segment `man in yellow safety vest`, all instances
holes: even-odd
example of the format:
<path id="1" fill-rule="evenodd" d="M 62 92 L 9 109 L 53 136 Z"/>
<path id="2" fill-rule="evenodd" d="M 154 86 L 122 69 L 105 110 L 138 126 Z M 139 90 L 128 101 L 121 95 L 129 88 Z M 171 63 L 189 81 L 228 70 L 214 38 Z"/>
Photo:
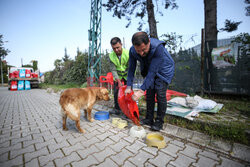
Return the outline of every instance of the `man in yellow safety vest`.
<path id="1" fill-rule="evenodd" d="M 123 85 L 123 82 L 126 86 L 127 80 L 128 65 L 129 59 L 129 51 L 123 48 L 122 49 L 122 44 L 120 38 L 116 37 L 115 37 L 111 39 L 110 43 L 113 50 L 109 55 L 111 67 L 111 71 L 113 75 L 114 81 L 114 111 L 112 111 L 109 113 L 119 115 L 120 113 L 120 108 L 118 102 L 118 95 L 119 87 Z"/>

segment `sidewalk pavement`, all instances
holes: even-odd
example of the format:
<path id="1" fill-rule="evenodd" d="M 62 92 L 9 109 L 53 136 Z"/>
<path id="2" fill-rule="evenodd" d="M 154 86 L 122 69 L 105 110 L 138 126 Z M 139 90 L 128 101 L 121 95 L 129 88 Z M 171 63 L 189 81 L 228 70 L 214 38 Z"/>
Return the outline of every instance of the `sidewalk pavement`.
<path id="1" fill-rule="evenodd" d="M 82 113 L 81 120 L 81 127 L 87 132 L 84 134 L 79 133 L 75 126 L 75 122 L 68 119 L 67 123 L 69 131 L 62 131 L 62 119 L 60 113 L 59 98 L 59 94 L 53 93 L 47 93 L 45 90 L 35 89 L 23 91 L 9 91 L 4 87 L 0 87 L 0 167 L 11 166 L 33 166 L 31 167 L 42 166 L 108 166 L 167 166 L 171 167 L 176 166 L 236 166 L 250 166 L 250 147 L 236 143 L 232 144 L 222 141 L 214 140 L 210 137 L 200 133 L 177 127 L 172 125 L 166 124 L 161 132 L 167 142 L 167 146 L 161 150 L 154 147 L 148 147 L 145 143 L 144 139 L 136 139 L 128 135 L 129 129 L 132 125 L 130 121 L 128 128 L 120 129 L 112 126 L 111 119 L 104 121 L 95 121 L 91 123 L 85 120 Z M 97 111 L 110 111 L 111 109 L 105 106 L 95 105 L 92 115 Z M 145 127 L 147 133 L 150 132 L 149 128 Z"/>

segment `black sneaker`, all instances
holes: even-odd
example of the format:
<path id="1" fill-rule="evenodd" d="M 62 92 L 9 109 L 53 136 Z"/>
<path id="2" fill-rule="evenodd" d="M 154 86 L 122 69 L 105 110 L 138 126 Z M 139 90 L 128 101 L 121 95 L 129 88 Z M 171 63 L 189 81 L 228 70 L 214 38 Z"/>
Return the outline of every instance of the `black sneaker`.
<path id="1" fill-rule="evenodd" d="M 154 121 L 150 119 L 144 118 L 146 119 L 141 120 L 140 122 L 141 124 L 150 126 L 154 124 Z"/>
<path id="2" fill-rule="evenodd" d="M 159 131 L 163 128 L 163 124 L 159 121 L 155 121 L 155 123 L 151 126 L 151 130 L 155 131 Z"/>

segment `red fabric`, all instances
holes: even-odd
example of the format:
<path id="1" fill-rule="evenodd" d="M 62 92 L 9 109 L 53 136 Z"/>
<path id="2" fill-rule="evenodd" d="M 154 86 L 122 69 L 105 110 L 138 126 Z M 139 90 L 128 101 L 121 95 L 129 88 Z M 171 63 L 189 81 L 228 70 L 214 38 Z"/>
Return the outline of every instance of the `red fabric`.
<path id="1" fill-rule="evenodd" d="M 166 93 L 166 97 L 167 101 L 171 100 L 171 96 L 181 96 L 186 97 L 187 95 L 187 94 L 175 91 L 171 90 L 168 89 Z M 157 98 L 155 96 L 155 102 L 157 102 Z M 146 90 L 144 93 L 146 99 Z"/>
<path id="2" fill-rule="evenodd" d="M 139 112 L 138 107 L 136 102 L 132 100 L 132 95 L 134 94 L 133 90 L 130 94 L 125 95 L 125 90 L 127 86 L 125 85 L 126 86 L 121 86 L 119 89 L 118 97 L 118 101 L 120 108 L 125 115 L 130 119 L 137 125 L 139 126 L 140 125 L 139 116 Z"/>

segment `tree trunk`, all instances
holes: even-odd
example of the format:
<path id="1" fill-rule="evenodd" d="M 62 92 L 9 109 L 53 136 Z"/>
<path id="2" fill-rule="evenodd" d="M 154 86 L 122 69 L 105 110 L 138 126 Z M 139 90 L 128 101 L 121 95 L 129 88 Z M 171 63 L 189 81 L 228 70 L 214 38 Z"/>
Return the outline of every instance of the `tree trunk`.
<path id="1" fill-rule="evenodd" d="M 154 12 L 154 6 L 152 0 L 147 0 L 147 5 L 148 21 L 149 25 L 150 37 L 156 38 L 158 39 L 157 29 L 155 17 Z"/>
<path id="2" fill-rule="evenodd" d="M 215 86 L 214 83 L 216 76 L 216 72 L 213 72 L 213 67 L 211 53 L 212 53 L 212 49 L 217 47 L 217 32 L 218 34 L 217 27 L 217 0 L 204 0 L 205 24 L 205 45 L 204 50 L 205 48 L 204 61 L 204 89 L 209 92 L 211 92 Z"/>
<path id="3" fill-rule="evenodd" d="M 217 32 L 218 34 L 217 27 L 217 0 L 204 0 L 204 4 L 205 10 L 204 8 L 205 14 L 205 40 L 208 41 L 217 41 Z"/>

